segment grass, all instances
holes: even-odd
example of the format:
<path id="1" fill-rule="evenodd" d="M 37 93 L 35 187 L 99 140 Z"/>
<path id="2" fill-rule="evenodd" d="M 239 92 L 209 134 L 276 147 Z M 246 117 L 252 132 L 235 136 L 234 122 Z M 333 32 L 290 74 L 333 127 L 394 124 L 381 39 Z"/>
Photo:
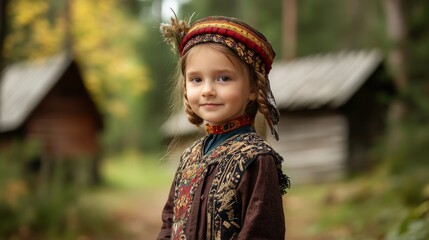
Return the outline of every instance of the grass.
<path id="1" fill-rule="evenodd" d="M 107 222 L 112 220 L 116 222 L 119 228 L 114 231 L 115 239 L 155 239 L 156 235 L 161 223 L 161 212 L 167 196 L 175 171 L 174 167 L 161 162 L 159 155 L 145 155 L 134 152 L 128 152 L 126 153 L 109 157 L 104 160 L 101 168 L 104 184 L 100 187 L 94 189 L 82 196 L 80 205 L 90 207 L 92 206 L 102 212 Z"/>
<path id="2" fill-rule="evenodd" d="M 117 156 L 106 158 L 103 162 L 101 170 L 104 182 L 102 186 L 95 187 L 80 181 L 73 182 L 64 177 L 63 170 L 68 169 L 77 174 L 85 174 L 85 170 L 77 164 L 52 165 L 54 170 L 51 178 L 36 178 L 37 182 L 28 176 L 13 170 L 22 169 L 23 163 L 16 161 L 9 162 L 1 161 L 6 166 L 0 167 L 4 174 L 1 174 L 0 189 L 0 199 L 0 239 L 49 239 L 153 239 L 160 224 L 160 215 L 174 172 L 168 165 L 161 163 L 157 155 L 145 155 L 129 152 Z M 71 170 L 70 166 L 76 167 Z"/>
<path id="3" fill-rule="evenodd" d="M 105 209 L 116 209 L 128 204 L 134 200 L 139 200 L 143 198 L 149 198 L 161 193 L 167 193 L 174 176 L 174 170 L 168 165 L 160 161 L 159 155 L 144 155 L 134 152 L 129 152 L 110 157 L 103 162 L 101 170 L 104 184 L 82 197 L 82 200 L 88 204 L 94 204 L 104 206 Z"/>
<path id="4" fill-rule="evenodd" d="M 427 233 L 419 230 L 418 226 L 429 223 L 429 196 L 420 205 L 410 206 L 404 200 L 404 193 L 397 185 L 397 177 L 378 171 L 340 182 L 301 186 L 295 186 L 286 197 L 288 210 L 286 216 L 292 228 L 291 239 L 345 239 L 350 240 L 373 239 L 426 239 Z M 407 238 L 402 236 L 417 236 L 417 233 L 426 237 L 422 238 Z M 403 234 L 396 238 L 390 237 L 397 233 L 399 229 Z M 411 178 L 414 176 L 402 176 L 400 182 Z M 429 182 L 426 182 L 426 188 L 429 188 Z M 416 231 L 415 235 L 409 231 Z M 405 185 L 406 190 L 410 188 Z M 302 221 L 299 225 L 295 223 Z"/>
<path id="5" fill-rule="evenodd" d="M 160 155 L 142 155 L 135 152 L 129 152 L 124 154 L 108 158 L 104 163 L 102 169 L 103 176 L 107 186 L 127 190 L 137 190 L 150 191 L 159 188 L 164 188 L 170 185 L 172 181 L 174 173 L 172 167 L 160 161 Z"/>

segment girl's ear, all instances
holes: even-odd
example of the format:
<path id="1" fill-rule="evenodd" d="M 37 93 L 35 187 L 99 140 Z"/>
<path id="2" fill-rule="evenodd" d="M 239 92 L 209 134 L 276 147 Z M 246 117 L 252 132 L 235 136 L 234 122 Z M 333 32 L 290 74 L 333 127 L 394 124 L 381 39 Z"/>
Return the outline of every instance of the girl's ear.
<path id="1" fill-rule="evenodd" d="M 249 100 L 252 101 L 256 100 L 257 95 L 256 92 L 257 92 L 256 89 L 252 89 L 249 96 Z"/>

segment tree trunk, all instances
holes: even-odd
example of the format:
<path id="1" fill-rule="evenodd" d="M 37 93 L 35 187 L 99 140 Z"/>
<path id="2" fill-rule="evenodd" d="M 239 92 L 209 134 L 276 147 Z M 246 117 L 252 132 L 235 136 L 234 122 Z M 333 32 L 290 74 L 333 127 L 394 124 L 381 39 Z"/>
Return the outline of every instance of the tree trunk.
<path id="1" fill-rule="evenodd" d="M 406 27 L 402 9 L 402 0 L 383 0 L 385 9 L 387 28 L 387 34 L 391 44 L 391 48 L 388 55 L 388 60 L 389 68 L 392 72 L 396 88 L 401 95 L 406 89 L 408 80 L 406 64 L 406 42 L 407 38 Z M 399 146 L 403 137 L 400 124 L 406 114 L 406 108 L 405 104 L 400 98 L 394 101 L 389 110 L 389 142 L 388 144 L 390 149 L 397 149 Z"/>
<path id="2" fill-rule="evenodd" d="M 347 42 L 347 46 L 350 48 L 356 48 L 356 46 L 358 46 L 360 39 L 355 35 L 359 35 L 363 33 L 363 27 L 365 24 L 362 20 L 365 16 L 364 6 L 362 0 L 349 0 L 346 2 L 347 22 L 348 24 L 347 37 L 345 38 Z M 344 39 L 340 39 L 340 41 L 342 40 Z"/>
<path id="3" fill-rule="evenodd" d="M 72 1 L 70 0 L 65 0 L 64 19 L 65 23 L 64 42 L 64 50 L 65 50 L 68 57 L 71 57 L 73 53 L 73 46 L 72 27 Z"/>
<path id="4" fill-rule="evenodd" d="M 392 45 L 389 55 L 389 61 L 390 67 L 394 76 L 395 84 L 399 91 L 402 91 L 406 89 L 408 79 L 406 65 L 406 50 L 405 48 L 407 35 L 406 30 L 405 22 L 402 10 L 402 0 L 384 0 L 384 4 L 386 16 L 387 28 L 387 34 L 389 38 Z"/>
<path id="5" fill-rule="evenodd" d="M 1 0 L 0 3 L 0 119 L 2 118 L 1 113 L 2 115 L 2 104 L 1 100 L 2 98 L 2 86 L 3 70 L 5 65 L 4 54 L 4 42 L 7 31 L 6 30 L 7 24 L 6 26 L 7 19 L 6 14 L 8 0 Z"/>
<path id="6" fill-rule="evenodd" d="M 282 8 L 282 59 L 287 60 L 291 60 L 296 57 L 297 27 L 297 4 L 296 0 L 283 0 Z"/>

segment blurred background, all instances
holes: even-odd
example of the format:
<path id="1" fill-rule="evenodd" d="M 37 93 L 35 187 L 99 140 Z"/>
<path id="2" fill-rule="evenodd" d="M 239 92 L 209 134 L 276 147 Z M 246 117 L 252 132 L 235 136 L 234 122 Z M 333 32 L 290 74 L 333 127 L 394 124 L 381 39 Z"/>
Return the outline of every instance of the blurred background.
<path id="1" fill-rule="evenodd" d="M 429 239 L 429 3 L 423 0 L 234 0 L 102 0 L 96 1 L 74 0 L 1 0 L 0 28 L 0 187 L 0 239 L 155 239 L 161 224 L 161 214 L 178 161 L 178 154 L 188 142 L 202 133 L 187 123 L 184 115 L 170 111 L 177 57 L 162 40 L 159 30 L 160 23 L 168 22 L 174 11 L 181 19 L 188 18 L 195 12 L 194 19 L 210 15 L 225 15 L 240 18 L 265 34 L 271 42 L 277 55 L 270 77 L 271 85 L 281 112 L 280 142 L 267 138 L 285 159 L 284 170 L 292 179 L 292 187 L 284 198 L 288 239 Z M 181 137 L 167 155 L 168 145 L 175 134 Z"/>

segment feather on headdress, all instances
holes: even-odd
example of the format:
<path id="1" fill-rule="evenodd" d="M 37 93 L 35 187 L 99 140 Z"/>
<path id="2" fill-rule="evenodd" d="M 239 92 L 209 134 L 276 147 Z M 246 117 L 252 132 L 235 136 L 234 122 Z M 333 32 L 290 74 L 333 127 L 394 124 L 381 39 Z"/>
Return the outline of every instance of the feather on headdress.
<path id="1" fill-rule="evenodd" d="M 161 24 L 160 29 L 162 35 L 165 42 L 171 45 L 173 53 L 174 52 L 180 53 L 179 52 L 179 47 L 181 43 L 182 40 L 189 30 L 191 21 L 194 14 L 191 15 L 188 20 L 179 20 L 176 14 L 172 9 L 174 16 L 175 17 L 171 17 L 171 23 L 163 23 Z"/>

